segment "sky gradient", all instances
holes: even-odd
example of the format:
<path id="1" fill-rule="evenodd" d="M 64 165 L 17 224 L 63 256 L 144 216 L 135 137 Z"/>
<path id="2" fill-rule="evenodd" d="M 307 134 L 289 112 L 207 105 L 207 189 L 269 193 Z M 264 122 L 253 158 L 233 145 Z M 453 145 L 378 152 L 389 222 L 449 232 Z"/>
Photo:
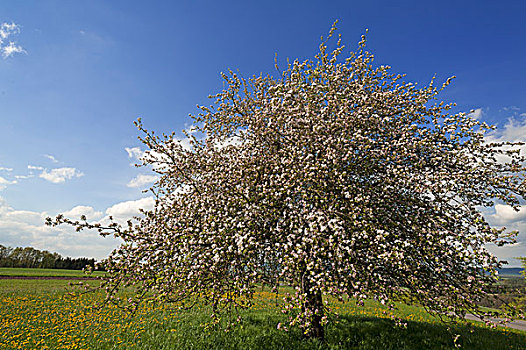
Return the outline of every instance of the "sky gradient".
<path id="1" fill-rule="evenodd" d="M 523 1 L 359 1 L 154 1 L 39 1 L 0 2 L 0 23 L 5 24 L 0 34 L 0 212 L 0 244 L 8 246 L 31 246 L 71 256 L 105 257 L 118 242 L 89 232 L 74 233 L 70 228 L 52 229 L 43 225 L 45 217 L 63 213 L 75 216 L 84 213 L 91 219 L 100 219 L 109 214 L 122 219 L 134 215 L 139 207 L 151 208 L 152 200 L 144 190 L 154 178 L 150 171 L 132 166 L 143 149 L 133 122 L 140 116 L 148 129 L 179 134 L 192 123 L 188 115 L 196 112 L 196 104 L 208 104 L 207 96 L 223 88 L 220 72 L 231 68 L 246 76 L 262 73 L 274 74 L 274 57 L 277 52 L 280 65 L 286 65 L 286 59 L 307 59 L 317 52 L 321 34 L 325 36 L 334 20 L 339 19 L 338 28 L 349 51 L 356 47 L 361 35 L 368 29 L 368 47 L 375 55 L 377 64 L 389 64 L 395 72 L 407 74 L 406 80 L 426 85 L 435 74 L 439 83 L 453 75 L 457 77 L 440 98 L 458 103 L 458 111 L 476 110 L 475 117 L 498 126 L 491 138 L 501 140 L 526 140 L 526 24 L 523 18 L 526 8 Z M 517 267 L 516 256 L 526 256 L 526 210 L 516 213 L 499 206 L 487 211 L 486 216 L 492 223 L 521 231 L 516 245 L 493 251 Z"/>

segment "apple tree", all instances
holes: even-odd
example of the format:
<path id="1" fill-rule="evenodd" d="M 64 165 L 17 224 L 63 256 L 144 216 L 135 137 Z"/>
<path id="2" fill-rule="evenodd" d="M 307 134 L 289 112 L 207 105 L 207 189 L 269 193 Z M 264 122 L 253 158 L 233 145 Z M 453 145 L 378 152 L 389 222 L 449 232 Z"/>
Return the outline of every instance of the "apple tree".
<path id="1" fill-rule="evenodd" d="M 485 134 L 494 128 L 465 114 L 452 112 L 453 105 L 440 101 L 437 96 L 452 80 L 437 86 L 434 81 L 423 87 L 405 81 L 388 66 L 376 65 L 363 36 L 356 50 L 343 59 L 344 47 L 339 39 L 333 51 L 324 40 L 315 58 L 291 63 L 276 77 L 262 75 L 245 78 L 232 71 L 222 75 L 226 88 L 213 96 L 211 106 L 200 106 L 201 113 L 193 117 L 195 133 L 187 133 L 191 147 L 184 147 L 175 135 L 158 135 L 136 122 L 147 150 L 141 160 L 160 176 L 151 190 L 156 207 L 127 225 L 75 221 L 59 216 L 48 224 L 70 223 L 79 229 L 92 228 L 121 238 L 124 243 L 103 262 L 108 274 L 103 284 L 112 299 L 121 287 L 135 285 L 138 295 L 129 301 L 133 304 L 144 298 L 183 302 L 187 307 L 196 302 L 208 304 L 217 319 L 226 311 L 250 306 L 256 291 L 263 284 L 277 292 L 281 284 L 293 287 L 295 292 L 286 294 L 280 303 L 288 318 L 288 325 L 302 328 L 306 337 L 323 338 L 329 313 L 327 297 L 360 302 L 371 297 L 389 305 L 398 300 L 417 303 L 433 314 L 463 317 L 467 312 L 482 314 L 476 302 L 483 298 L 502 263 L 485 248 L 488 243 L 505 244 L 513 241 L 514 233 L 490 227 L 480 210 L 500 201 L 517 209 L 526 192 L 524 158 L 515 143 L 486 143 Z"/>

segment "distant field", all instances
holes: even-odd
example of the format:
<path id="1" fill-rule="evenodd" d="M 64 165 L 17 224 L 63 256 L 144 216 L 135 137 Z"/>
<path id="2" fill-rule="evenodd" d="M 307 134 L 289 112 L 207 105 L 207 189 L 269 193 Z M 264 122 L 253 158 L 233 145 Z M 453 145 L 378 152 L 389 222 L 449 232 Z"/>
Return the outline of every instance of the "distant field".
<path id="1" fill-rule="evenodd" d="M 86 275 L 80 270 L 52 269 L 26 268 L 0 268 L 0 276 L 8 276 L 31 277 L 86 277 Z M 96 271 L 92 274 L 95 276 L 100 276 L 104 274 L 104 272 Z"/>
<path id="2" fill-rule="evenodd" d="M 276 306 L 276 297 L 267 291 L 258 291 L 255 303 L 249 310 L 241 311 L 244 321 L 240 326 L 227 332 L 222 328 L 202 328 L 210 320 L 208 307 L 199 304 L 193 310 L 178 310 L 168 304 L 146 304 L 133 315 L 109 304 L 99 310 L 91 308 L 103 299 L 103 293 L 85 294 L 72 297 L 68 292 L 76 290 L 65 280 L 30 280 L 0 280 L 0 349 L 153 349 L 160 350 L 167 349 L 343 349 L 375 350 L 380 349 L 412 350 L 423 349 L 454 349 L 453 334 L 460 334 L 459 341 L 463 349 L 519 349 L 526 350 L 526 333 L 508 329 L 489 329 L 478 323 L 461 323 L 448 331 L 448 327 L 426 313 L 421 308 L 400 304 L 398 310 L 392 311 L 375 302 L 367 302 L 364 307 L 358 307 L 353 303 L 331 302 L 331 308 L 341 316 L 332 319 L 326 330 L 327 336 L 326 343 L 304 340 L 299 329 L 292 329 L 287 332 L 275 329 L 278 322 L 285 323 L 288 316 L 282 314 Z M 401 318 L 407 326 L 399 327 L 389 318 L 394 315 Z M 89 284 L 98 282 L 89 280 Z"/>
<path id="3" fill-rule="evenodd" d="M 499 276 L 504 277 L 524 277 L 521 272 L 525 270 L 521 268 L 503 268 L 498 270 L 499 272 Z"/>

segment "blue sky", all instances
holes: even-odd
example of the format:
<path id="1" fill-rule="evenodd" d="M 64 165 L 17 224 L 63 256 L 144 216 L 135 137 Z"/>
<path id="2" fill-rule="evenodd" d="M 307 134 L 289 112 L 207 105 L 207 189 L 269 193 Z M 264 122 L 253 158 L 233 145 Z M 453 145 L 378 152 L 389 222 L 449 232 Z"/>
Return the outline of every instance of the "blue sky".
<path id="1" fill-rule="evenodd" d="M 478 118 L 499 126 L 494 139 L 526 140 L 526 24 L 523 17 L 526 7 L 522 1 L 227 1 L 38 1 L 0 2 L 0 23 L 18 26 L 3 39 L 2 50 L 9 45 L 20 50 L 4 51 L 0 63 L 0 244 L 14 246 L 27 245 L 59 252 L 64 255 L 103 258 L 116 245 L 115 240 L 99 238 L 95 233 L 75 233 L 65 228 L 53 230 L 43 226 L 43 217 L 64 212 L 74 215 L 83 211 L 95 219 L 110 214 L 124 218 L 141 206 L 149 207 L 151 200 L 141 190 L 148 187 L 148 170 L 129 166 L 142 148 L 133 121 L 141 116 L 146 127 L 160 132 L 180 131 L 192 123 L 187 114 L 196 112 L 195 104 L 207 104 L 207 95 L 223 88 L 219 73 L 231 68 L 245 75 L 274 72 L 274 54 L 283 65 L 287 57 L 305 59 L 316 54 L 320 36 L 326 34 L 334 20 L 339 19 L 338 29 L 350 51 L 368 27 L 368 47 L 375 54 L 377 64 L 390 64 L 394 71 L 407 74 L 407 79 L 425 85 L 435 73 L 440 82 L 453 75 L 458 76 L 441 97 L 458 103 L 458 110 L 476 109 Z M 516 266 L 513 256 L 526 256 L 526 212 L 514 213 L 499 208 L 486 214 L 493 223 L 522 230 L 518 245 L 494 252 Z"/>

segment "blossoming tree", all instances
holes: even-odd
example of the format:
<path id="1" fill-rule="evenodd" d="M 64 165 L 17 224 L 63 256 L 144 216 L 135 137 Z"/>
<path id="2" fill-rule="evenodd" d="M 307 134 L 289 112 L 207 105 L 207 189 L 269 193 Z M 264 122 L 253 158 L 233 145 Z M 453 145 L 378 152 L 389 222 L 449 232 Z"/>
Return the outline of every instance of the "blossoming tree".
<path id="1" fill-rule="evenodd" d="M 479 210 L 500 201 L 517 208 L 526 191 L 524 157 L 511 143 L 485 143 L 484 134 L 493 128 L 463 113 L 451 114 L 452 105 L 437 101 L 437 94 L 450 83 L 420 87 L 402 81 L 403 77 L 392 73 L 389 66 L 375 66 L 362 38 L 357 50 L 343 60 L 341 39 L 333 51 L 329 51 L 325 40 L 313 60 L 291 62 L 278 78 L 257 75 L 247 80 L 232 72 L 223 75 L 226 88 L 212 97 L 215 102 L 193 118 L 202 138 L 187 133 L 192 147 L 183 147 L 174 135 L 157 135 L 144 129 L 139 119 L 137 126 L 144 132 L 143 143 L 149 148 L 142 160 L 161 176 L 151 191 L 156 196 L 155 208 L 126 226 L 95 224 L 85 220 L 75 221 L 59 216 L 48 224 L 70 223 L 80 229 L 91 228 L 123 238 L 124 243 L 103 262 L 108 272 L 104 285 L 112 299 L 120 287 L 134 285 L 138 289 L 133 304 L 147 297 L 168 301 L 207 302 L 217 317 L 224 311 L 249 306 L 257 286 L 267 285 L 277 291 L 280 285 L 292 286 L 296 292 L 287 294 L 281 303 L 291 325 L 301 327 L 307 337 L 323 338 L 328 312 L 326 301 L 329 296 L 360 302 L 370 297 L 388 304 L 398 300 L 418 303 L 434 314 L 463 317 L 466 312 L 480 313 L 476 302 L 486 294 L 487 286 L 496 280 L 495 269 L 502 265 L 485 247 L 489 243 L 504 244 L 513 240 L 514 233 L 490 227 Z"/>

